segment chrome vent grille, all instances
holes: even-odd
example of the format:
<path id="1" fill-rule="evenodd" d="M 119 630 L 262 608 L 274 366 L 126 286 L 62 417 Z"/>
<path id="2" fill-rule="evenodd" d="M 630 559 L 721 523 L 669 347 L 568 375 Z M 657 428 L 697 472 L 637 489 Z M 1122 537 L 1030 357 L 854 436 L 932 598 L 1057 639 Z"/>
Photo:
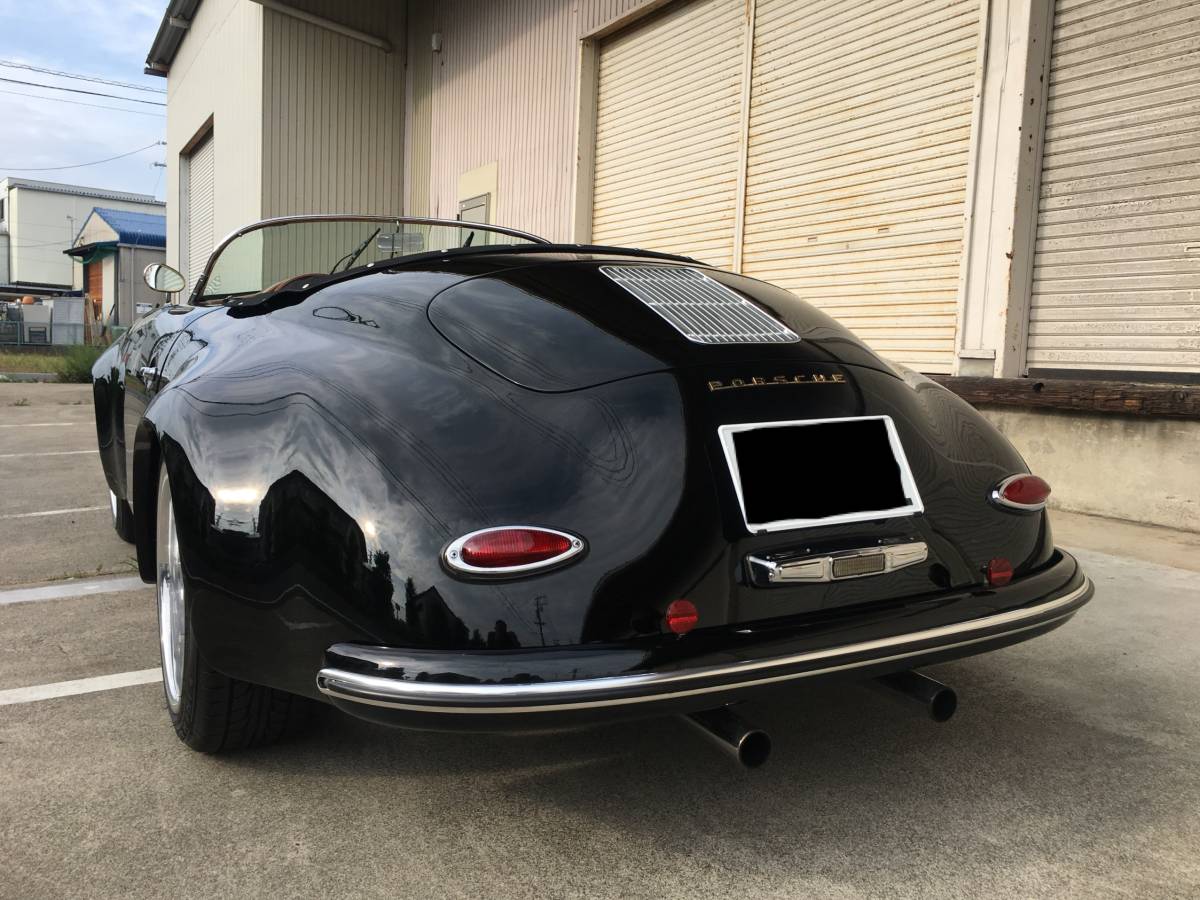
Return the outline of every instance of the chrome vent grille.
<path id="1" fill-rule="evenodd" d="M 736 344 L 791 343 L 799 341 L 799 336 L 756 305 L 695 269 L 686 267 L 632 265 L 628 266 L 603 266 L 600 271 L 647 305 L 690 341 L 702 344 Z"/>

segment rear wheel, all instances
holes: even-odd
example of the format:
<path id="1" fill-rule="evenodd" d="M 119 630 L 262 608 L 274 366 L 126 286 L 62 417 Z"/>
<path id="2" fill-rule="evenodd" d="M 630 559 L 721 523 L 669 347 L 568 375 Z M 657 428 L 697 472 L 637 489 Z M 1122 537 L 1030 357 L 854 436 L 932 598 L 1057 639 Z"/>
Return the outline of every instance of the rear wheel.
<path id="1" fill-rule="evenodd" d="M 169 481 L 165 466 L 160 471 L 157 507 L 157 599 L 160 646 L 164 689 L 169 715 L 178 737 L 193 750 L 214 753 L 269 744 L 298 730 L 306 719 L 312 702 L 304 698 L 226 676 L 207 665 L 199 653 L 190 624 L 191 612 L 187 577 L 184 571 Z"/>
<path id="2" fill-rule="evenodd" d="M 114 492 L 110 491 L 110 507 L 113 528 L 121 539 L 129 543 L 134 543 L 133 514 L 129 505 L 125 500 L 117 498 Z"/>

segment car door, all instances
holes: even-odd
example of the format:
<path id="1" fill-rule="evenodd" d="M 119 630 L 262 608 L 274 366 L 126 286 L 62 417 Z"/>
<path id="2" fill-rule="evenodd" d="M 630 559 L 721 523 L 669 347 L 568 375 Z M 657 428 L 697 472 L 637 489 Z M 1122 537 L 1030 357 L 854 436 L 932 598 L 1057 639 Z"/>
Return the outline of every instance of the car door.
<path id="1" fill-rule="evenodd" d="M 125 447 L 126 497 L 130 498 L 129 479 L 131 475 L 136 433 L 146 410 L 156 393 L 165 386 L 163 364 L 177 336 L 193 319 L 207 311 L 184 305 L 164 307 L 137 322 L 126 337 L 123 361 L 124 378 L 123 403 L 123 432 Z"/>

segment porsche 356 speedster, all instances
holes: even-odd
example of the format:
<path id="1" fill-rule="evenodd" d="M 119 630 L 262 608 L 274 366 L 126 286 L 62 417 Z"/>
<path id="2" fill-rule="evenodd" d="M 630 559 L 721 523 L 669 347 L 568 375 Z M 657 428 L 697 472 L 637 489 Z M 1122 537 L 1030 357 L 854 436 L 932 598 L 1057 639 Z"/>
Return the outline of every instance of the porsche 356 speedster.
<path id="1" fill-rule="evenodd" d="M 163 682 L 169 716 L 180 739 L 197 750 L 218 751 L 267 742 L 292 729 L 314 700 L 374 721 L 421 729 L 548 729 L 619 717 L 685 714 L 753 765 L 765 758 L 770 740 L 729 707 L 757 689 L 836 677 L 868 679 L 923 701 L 937 719 L 950 715 L 954 694 L 912 668 L 1025 641 L 1063 624 L 1090 598 L 1093 588 L 1073 558 L 1054 546 L 1044 507 L 1049 488 L 985 419 L 939 384 L 880 357 L 833 320 L 782 289 L 680 257 L 632 249 L 554 244 L 508 229 L 454 221 L 342 216 L 271 219 L 238 231 L 218 246 L 184 302 L 167 304 L 142 318 L 101 356 L 93 371 L 98 439 L 117 532 L 135 545 L 141 578 L 156 585 Z M 157 265 L 145 277 L 159 291 L 182 292 L 184 277 Z"/>

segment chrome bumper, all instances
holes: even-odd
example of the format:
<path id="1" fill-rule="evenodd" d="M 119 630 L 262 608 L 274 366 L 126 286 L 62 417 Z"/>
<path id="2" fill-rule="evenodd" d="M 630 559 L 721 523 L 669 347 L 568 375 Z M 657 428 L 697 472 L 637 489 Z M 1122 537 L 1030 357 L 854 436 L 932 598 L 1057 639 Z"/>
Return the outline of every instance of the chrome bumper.
<path id="1" fill-rule="evenodd" d="M 1043 602 L 959 623 L 874 640 L 780 656 L 677 671 L 652 672 L 574 680 L 509 684 L 457 684 L 395 679 L 324 667 L 317 676 L 318 691 L 334 700 L 404 711 L 445 715 L 498 716 L 623 707 L 725 693 L 896 662 L 992 642 L 1037 629 L 1048 630 L 1072 616 L 1094 591 L 1086 576 L 1077 587 Z"/>

